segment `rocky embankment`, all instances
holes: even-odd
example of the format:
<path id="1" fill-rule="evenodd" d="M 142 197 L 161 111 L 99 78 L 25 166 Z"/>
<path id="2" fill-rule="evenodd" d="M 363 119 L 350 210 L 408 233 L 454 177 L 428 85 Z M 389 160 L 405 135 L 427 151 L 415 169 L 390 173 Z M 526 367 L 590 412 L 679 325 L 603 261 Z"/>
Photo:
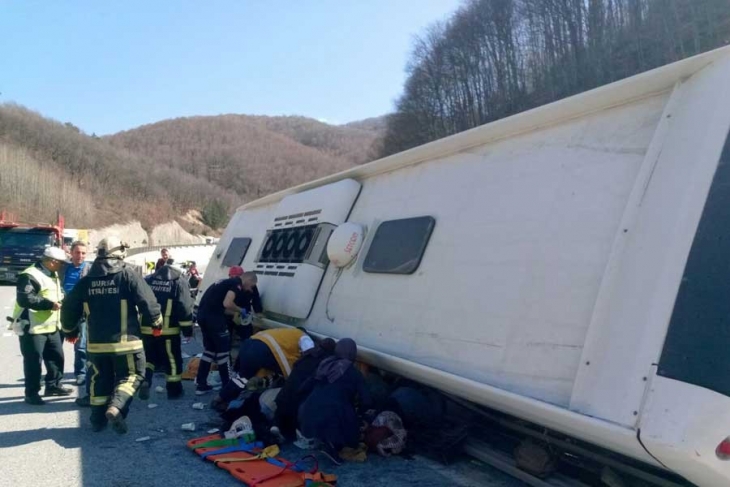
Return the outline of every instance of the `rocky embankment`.
<path id="1" fill-rule="evenodd" d="M 105 227 L 98 229 L 93 229 L 89 231 L 89 242 L 91 247 L 95 248 L 98 242 L 106 237 L 112 236 L 116 236 L 127 242 L 132 248 L 154 246 L 168 245 L 193 244 L 206 243 L 206 236 L 198 235 L 194 235 L 186 231 L 178 222 L 174 221 L 155 226 L 150 232 L 146 231 L 138 221 L 134 221 L 124 224 L 118 224 Z"/>

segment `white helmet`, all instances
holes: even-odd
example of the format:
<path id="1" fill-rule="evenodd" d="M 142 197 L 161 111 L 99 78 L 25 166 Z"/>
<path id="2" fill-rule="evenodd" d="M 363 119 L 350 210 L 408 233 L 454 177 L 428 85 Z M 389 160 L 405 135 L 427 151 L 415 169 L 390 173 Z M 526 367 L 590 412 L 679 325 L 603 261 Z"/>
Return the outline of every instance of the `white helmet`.
<path id="1" fill-rule="evenodd" d="M 101 240 L 97 246 L 97 255 L 100 257 L 125 259 L 126 255 L 126 250 L 130 246 L 115 236 L 111 236 Z"/>
<path id="2" fill-rule="evenodd" d="M 43 257 L 45 259 L 52 259 L 61 262 L 67 262 L 67 256 L 65 252 L 61 248 L 55 247 L 48 247 L 44 250 Z"/>

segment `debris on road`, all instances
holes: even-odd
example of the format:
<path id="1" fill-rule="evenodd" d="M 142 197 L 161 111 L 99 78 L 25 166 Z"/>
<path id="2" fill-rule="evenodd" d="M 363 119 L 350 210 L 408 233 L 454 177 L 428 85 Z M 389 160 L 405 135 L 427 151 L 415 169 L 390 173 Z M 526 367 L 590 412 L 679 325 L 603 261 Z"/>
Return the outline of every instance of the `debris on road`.
<path id="1" fill-rule="evenodd" d="M 197 402 L 192 405 L 192 408 L 197 410 L 201 410 L 205 409 L 205 404 L 201 402 Z"/>
<path id="2" fill-rule="evenodd" d="M 186 423 L 181 425 L 181 429 L 184 431 L 195 431 L 196 428 L 195 423 L 191 423 L 193 422 L 189 423 Z"/>
<path id="3" fill-rule="evenodd" d="M 158 404 L 152 403 L 151 403 L 147 405 L 148 409 L 153 409 L 158 407 Z"/>
<path id="4" fill-rule="evenodd" d="M 152 438 L 149 436 L 145 436 L 138 438 L 134 441 L 139 442 L 143 442 L 148 441 Z"/>

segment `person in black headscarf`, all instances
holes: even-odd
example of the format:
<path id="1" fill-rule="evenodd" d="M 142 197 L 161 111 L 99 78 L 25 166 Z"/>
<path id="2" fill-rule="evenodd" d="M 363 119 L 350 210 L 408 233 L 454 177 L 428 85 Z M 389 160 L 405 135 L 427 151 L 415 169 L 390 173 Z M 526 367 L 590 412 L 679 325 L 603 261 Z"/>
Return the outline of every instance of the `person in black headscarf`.
<path id="1" fill-rule="evenodd" d="M 369 408 L 371 400 L 362 375 L 354 366 L 357 353 L 357 345 L 352 339 L 344 338 L 338 342 L 335 348 L 335 355 L 322 361 L 313 377 L 304 383 L 302 392 L 306 393 L 311 387 L 311 392 L 299 409 L 299 425 L 301 433 L 308 438 L 316 438 L 323 443 L 325 452 L 338 464 L 341 460 L 338 454 L 343 447 L 357 448 L 359 441 L 359 421 L 355 406 L 357 399 L 362 412 Z"/>
<path id="2" fill-rule="evenodd" d="M 285 384 L 275 399 L 276 409 L 274 417 L 274 428 L 271 433 L 280 433 L 285 439 L 292 439 L 296 437 L 297 416 L 299 407 L 306 398 L 309 391 L 302 389 L 305 382 L 314 376 L 320 364 L 329 357 L 333 356 L 336 344 L 332 338 L 326 338 L 301 354 L 301 358 L 294 363 L 292 370 Z"/>

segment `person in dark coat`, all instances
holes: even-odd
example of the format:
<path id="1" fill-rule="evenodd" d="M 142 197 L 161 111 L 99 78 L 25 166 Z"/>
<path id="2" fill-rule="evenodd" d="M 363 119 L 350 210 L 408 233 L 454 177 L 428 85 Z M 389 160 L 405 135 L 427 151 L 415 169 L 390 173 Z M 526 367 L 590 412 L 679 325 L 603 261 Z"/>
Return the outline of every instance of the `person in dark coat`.
<path id="1" fill-rule="evenodd" d="M 300 432 L 307 438 L 316 438 L 323 443 L 325 452 L 337 463 L 341 462 L 339 451 L 345 447 L 357 448 L 359 442 L 360 424 L 355 405 L 357 399 L 361 412 L 369 408 L 371 401 L 363 376 L 354 366 L 357 353 L 356 343 L 352 339 L 344 338 L 338 342 L 335 348 L 335 355 L 322 361 L 317 370 L 314 377 L 306 381 L 301 392 L 306 393 L 311 387 L 311 392 L 299 409 L 298 419 Z"/>
<path id="2" fill-rule="evenodd" d="M 327 338 L 303 353 L 300 359 L 296 361 L 286 382 L 276 398 L 276 409 L 274 417 L 274 426 L 276 430 L 271 429 L 274 434 L 280 433 L 285 439 L 294 439 L 296 436 L 297 418 L 299 407 L 307 397 L 302 388 L 305 382 L 314 376 L 321 362 L 329 357 L 333 356 L 336 344 L 333 339 Z"/>

